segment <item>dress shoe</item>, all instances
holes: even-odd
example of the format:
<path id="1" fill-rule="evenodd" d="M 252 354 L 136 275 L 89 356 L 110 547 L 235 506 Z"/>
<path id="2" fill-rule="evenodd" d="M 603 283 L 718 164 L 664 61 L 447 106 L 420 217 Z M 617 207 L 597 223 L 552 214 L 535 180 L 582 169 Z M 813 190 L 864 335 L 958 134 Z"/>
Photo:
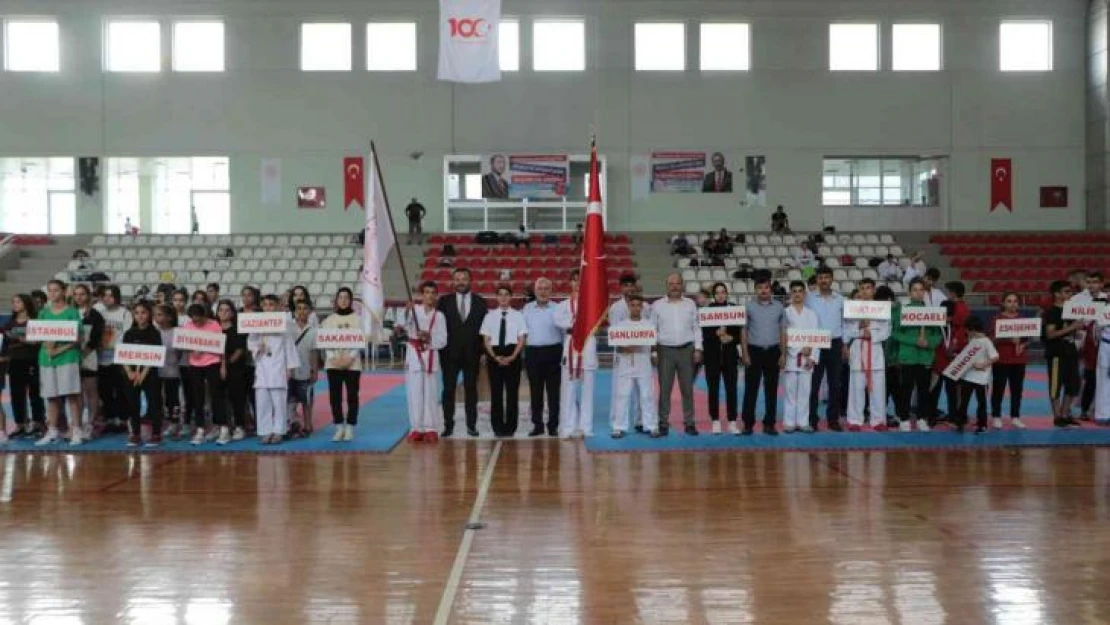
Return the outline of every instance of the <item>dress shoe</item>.
<path id="1" fill-rule="evenodd" d="M 778 431 L 774 425 L 764 425 L 763 430 L 765 435 L 774 436 L 778 436 Z"/>
<path id="2" fill-rule="evenodd" d="M 477 429 L 469 428 L 467 428 L 467 432 L 468 436 L 473 437 L 478 437 L 479 433 Z"/>
<path id="3" fill-rule="evenodd" d="M 833 422 L 828 425 L 828 431 L 842 432 L 843 428 L 839 422 Z"/>
<path id="4" fill-rule="evenodd" d="M 685 434 L 689 436 L 698 436 L 699 433 L 695 426 L 690 425 L 685 427 Z"/>
<path id="5" fill-rule="evenodd" d="M 452 437 L 453 433 L 453 427 L 445 427 L 440 436 L 442 438 L 448 438 Z"/>
<path id="6" fill-rule="evenodd" d="M 545 430 L 541 427 L 536 427 L 529 432 L 528 437 L 536 437 L 541 436 L 545 434 Z"/>

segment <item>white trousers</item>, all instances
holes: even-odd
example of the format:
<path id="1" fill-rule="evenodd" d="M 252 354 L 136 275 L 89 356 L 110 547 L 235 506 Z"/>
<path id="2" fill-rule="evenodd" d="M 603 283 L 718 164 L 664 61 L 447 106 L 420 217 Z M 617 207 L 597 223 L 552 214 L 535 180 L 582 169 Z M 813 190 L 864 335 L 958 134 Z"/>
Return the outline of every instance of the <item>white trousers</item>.
<path id="1" fill-rule="evenodd" d="M 812 371 L 784 371 L 781 375 L 781 383 L 785 393 L 783 423 L 785 428 L 801 428 L 809 425 L 809 400 L 812 381 Z"/>
<path id="2" fill-rule="evenodd" d="M 872 370 L 870 374 L 871 380 L 871 391 L 868 397 L 867 384 L 867 372 L 860 370 L 852 370 L 850 374 L 848 404 L 847 409 L 847 420 L 850 425 L 862 425 L 864 421 L 864 406 L 870 406 L 870 421 L 871 425 L 886 424 L 886 405 L 885 370 Z"/>
<path id="3" fill-rule="evenodd" d="M 620 383 L 620 377 L 614 369 L 612 376 L 612 384 L 610 408 L 610 423 L 616 423 L 618 418 L 615 399 L 618 395 Z M 628 409 L 631 415 L 631 422 L 635 425 L 642 425 L 644 422 L 643 415 L 640 406 L 640 396 L 633 393 L 630 397 L 630 401 Z M 654 407 L 653 412 L 658 410 Z"/>
<path id="4" fill-rule="evenodd" d="M 284 435 L 287 430 L 287 388 L 255 388 L 257 412 L 256 419 L 257 435 L 261 437 L 276 435 Z"/>
<path id="5" fill-rule="evenodd" d="M 411 430 L 415 432 L 438 432 L 441 425 L 442 417 L 440 390 L 440 372 L 430 373 L 408 371 L 406 377 L 406 385 L 407 401 Z"/>
<path id="6" fill-rule="evenodd" d="M 640 409 L 640 423 L 647 424 L 645 427 L 650 431 L 654 431 L 658 428 L 657 401 L 655 397 L 654 386 L 655 375 L 654 371 L 642 376 L 621 376 L 614 373 L 615 392 L 612 410 L 611 424 L 612 430 L 625 432 L 629 429 L 630 420 L 633 416 L 634 400 L 638 401 Z"/>
<path id="7" fill-rule="evenodd" d="M 561 377 L 559 428 L 558 434 L 562 437 L 568 437 L 580 431 L 585 436 L 591 436 L 593 423 L 595 370 L 584 369 L 580 379 L 570 379 L 569 368 L 563 367 Z"/>

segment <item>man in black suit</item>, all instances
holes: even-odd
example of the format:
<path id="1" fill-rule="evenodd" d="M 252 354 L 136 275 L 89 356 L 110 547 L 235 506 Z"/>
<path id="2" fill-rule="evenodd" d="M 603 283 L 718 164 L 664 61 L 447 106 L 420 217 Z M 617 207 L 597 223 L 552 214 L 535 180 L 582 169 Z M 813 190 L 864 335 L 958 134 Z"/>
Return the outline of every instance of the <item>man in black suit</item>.
<path id="1" fill-rule="evenodd" d="M 714 170 L 704 176 L 702 193 L 732 193 L 732 173 L 725 168 L 725 158 L 721 152 L 714 152 L 711 159 Z"/>
<path id="2" fill-rule="evenodd" d="M 490 171 L 482 176 L 482 197 L 486 199 L 509 199 L 509 185 L 504 176 L 506 168 L 506 157 L 501 154 L 496 154 L 490 158 Z"/>
<path id="3" fill-rule="evenodd" d="M 444 419 L 443 437 L 449 437 L 453 434 L 456 390 L 459 372 L 463 373 L 463 380 L 467 431 L 470 436 L 478 436 L 477 426 L 478 376 L 482 346 L 480 328 L 488 310 L 486 302 L 483 297 L 473 294 L 470 289 L 471 275 L 467 268 L 458 268 L 453 271 L 454 294 L 439 298 L 437 309 L 444 315 L 448 337 L 447 346 L 440 351 L 443 386 L 442 404 Z"/>

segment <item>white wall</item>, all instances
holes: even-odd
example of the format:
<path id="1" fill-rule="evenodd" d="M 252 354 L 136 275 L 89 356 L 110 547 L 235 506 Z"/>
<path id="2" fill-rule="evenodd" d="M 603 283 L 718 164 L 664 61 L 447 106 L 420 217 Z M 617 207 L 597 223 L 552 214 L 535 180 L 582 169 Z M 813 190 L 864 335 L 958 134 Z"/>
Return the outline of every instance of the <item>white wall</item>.
<path id="1" fill-rule="evenodd" d="M 767 229 L 770 207 L 786 204 L 795 228 L 818 229 L 825 216 L 819 204 L 821 160 L 824 155 L 948 155 L 947 224 L 953 230 L 1082 228 L 1085 221 L 1084 0 L 871 0 L 843 3 L 819 0 L 647 2 L 626 0 L 504 1 L 505 15 L 524 17 L 522 68 L 530 68 L 528 16 L 581 15 L 587 18 L 588 71 L 580 74 L 508 74 L 499 85 L 454 87 L 434 81 L 437 5 L 430 0 L 363 1 L 215 0 L 0 0 L 0 15 L 58 15 L 62 29 L 62 73 L 55 75 L 0 74 L 0 155 L 230 155 L 234 231 L 344 231 L 359 228 L 362 216 L 342 211 L 342 156 L 363 150 L 372 137 L 380 147 L 395 209 L 415 194 L 429 207 L 431 229 L 442 226 L 440 174 L 443 154 L 514 150 L 583 151 L 591 124 L 610 163 L 609 227 L 618 230 Z M 100 72 L 102 19 L 106 16 L 225 17 L 229 71 L 221 75 L 115 75 Z M 628 167 L 629 155 L 662 148 L 702 148 L 767 156 L 768 209 L 739 207 L 739 197 L 657 196 L 632 204 Z M 633 73 L 631 24 L 638 19 L 684 19 L 688 22 L 689 64 L 696 63 L 696 23 L 702 20 L 743 20 L 752 22 L 752 72 L 723 75 Z M 882 22 L 884 67 L 890 64 L 889 23 L 905 19 L 942 22 L 946 70 L 935 74 L 827 72 L 827 23 L 836 19 L 874 19 Z M 1048 17 L 1054 21 L 1055 71 L 1041 74 L 998 73 L 998 20 L 1004 17 Z M 420 70 L 414 74 L 369 74 L 364 71 L 363 23 L 372 19 L 414 19 L 419 22 Z M 303 73 L 297 70 L 300 21 L 339 18 L 355 23 L 355 72 L 334 74 Z M 1015 211 L 1006 214 L 989 212 L 989 159 L 1014 158 Z M 259 158 L 282 157 L 285 201 L 281 208 L 259 206 Z M 331 208 L 324 214 L 293 208 L 293 187 L 300 185 L 327 185 Z M 1040 185 L 1068 185 L 1072 205 L 1066 211 L 1037 208 Z M 102 220 L 81 215 L 78 228 L 93 231 Z M 425 152 L 418 162 L 407 157 L 413 151 Z"/>

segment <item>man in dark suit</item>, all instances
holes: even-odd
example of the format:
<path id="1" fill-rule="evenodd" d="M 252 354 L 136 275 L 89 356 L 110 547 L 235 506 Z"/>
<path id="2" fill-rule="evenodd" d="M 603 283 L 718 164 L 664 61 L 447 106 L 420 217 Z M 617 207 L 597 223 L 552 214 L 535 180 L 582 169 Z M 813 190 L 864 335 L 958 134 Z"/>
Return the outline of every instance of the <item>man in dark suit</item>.
<path id="1" fill-rule="evenodd" d="M 448 337 L 447 346 L 440 351 L 443 386 L 442 404 L 444 419 L 443 437 L 451 437 L 454 427 L 455 399 L 459 371 L 463 373 L 463 380 L 467 431 L 470 436 L 478 436 L 477 426 L 478 376 L 482 346 L 480 328 L 488 310 L 486 302 L 482 297 L 472 293 L 470 289 L 471 277 L 470 271 L 465 268 L 458 268 L 453 271 L 454 294 L 439 298 L 437 309 L 444 315 Z"/>
<path id="2" fill-rule="evenodd" d="M 714 170 L 704 176 L 702 193 L 728 193 L 732 192 L 732 173 L 725 168 L 725 158 L 721 152 L 714 152 L 711 159 Z"/>
<path id="3" fill-rule="evenodd" d="M 490 158 L 490 171 L 482 176 L 482 197 L 486 199 L 509 199 L 509 185 L 504 176 L 506 165 L 506 157 L 500 153 Z"/>

